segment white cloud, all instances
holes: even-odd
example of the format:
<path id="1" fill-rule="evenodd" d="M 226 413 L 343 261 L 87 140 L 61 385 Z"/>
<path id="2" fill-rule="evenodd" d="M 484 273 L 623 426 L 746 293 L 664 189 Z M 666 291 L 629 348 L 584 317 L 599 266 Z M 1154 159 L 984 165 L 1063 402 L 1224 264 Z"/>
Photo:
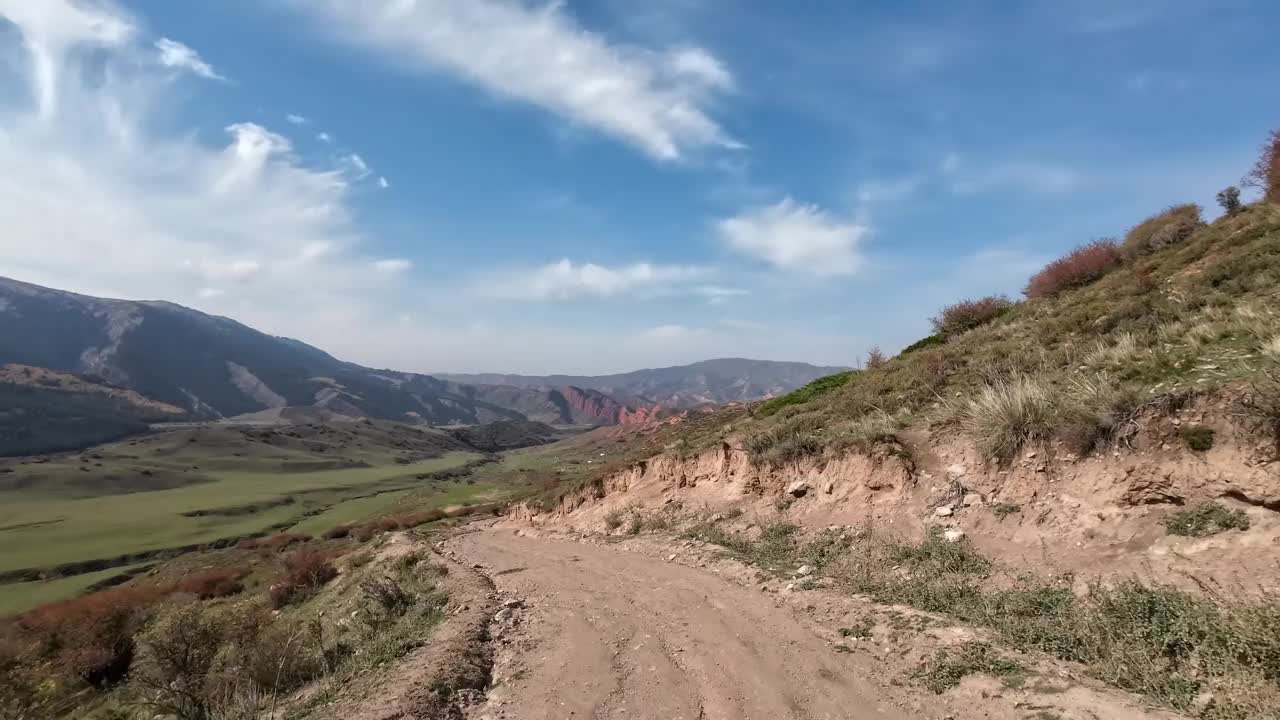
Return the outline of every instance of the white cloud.
<path id="1" fill-rule="evenodd" d="M 39 112 L 47 117 L 57 110 L 63 56 L 73 47 L 117 48 L 128 42 L 135 32 L 132 22 L 124 15 L 97 7 L 54 0 L 33 2 L 29 0 L 0 0 L 0 16 L 22 29 L 24 46 L 30 55 L 32 92 L 36 95 Z"/>
<path id="2" fill-rule="evenodd" d="M 719 61 L 700 48 L 683 48 L 668 52 L 619 45 L 580 26 L 559 1 L 535 7 L 519 0 L 372 0 L 357 3 L 346 0 L 292 0 L 298 9 L 315 17 L 334 38 L 379 50 L 398 64 L 443 71 L 501 96 L 523 101 L 632 144 L 659 159 L 674 160 L 693 150 L 711 147 L 739 147 L 710 115 L 710 103 L 732 84 L 732 77 Z"/>
<path id="3" fill-rule="evenodd" d="M 710 271 L 700 267 L 641 263 L 612 267 L 588 263 L 576 264 L 568 258 L 536 268 L 481 279 L 475 287 L 479 294 L 495 298 L 549 301 L 585 298 L 609 298 L 627 295 L 654 295 L 698 291 L 683 286 L 706 276 Z"/>
<path id="4" fill-rule="evenodd" d="M 195 50 L 177 41 L 167 38 L 161 38 L 155 42 L 154 46 L 159 52 L 159 62 L 167 67 L 187 70 L 201 77 L 216 80 L 225 80 L 225 78 L 216 72 L 210 64 L 203 60 Z"/>
<path id="5" fill-rule="evenodd" d="M 355 180 L 363 180 L 369 177 L 372 173 L 371 168 L 359 153 L 350 153 L 342 160 L 349 168 Z"/>
<path id="6" fill-rule="evenodd" d="M 379 272 L 389 274 L 393 274 L 406 272 L 412 268 L 412 262 L 406 259 L 398 258 L 377 260 L 372 263 L 373 268 Z"/>
<path id="7" fill-rule="evenodd" d="M 332 135 L 327 132 L 321 132 L 316 135 L 317 140 L 327 143 L 332 143 L 333 139 Z"/>
<path id="8" fill-rule="evenodd" d="M 286 114 L 286 120 L 291 124 L 298 126 L 302 126 L 308 124 L 309 120 L 304 116 L 292 113 Z"/>
<path id="9" fill-rule="evenodd" d="M 869 231 L 866 226 L 836 218 L 816 206 L 799 204 L 789 197 L 775 204 L 751 209 L 737 216 L 719 221 L 717 230 L 723 242 L 735 252 L 764 261 L 780 269 L 822 276 L 847 275 L 857 272 L 863 261 L 859 248 Z"/>
<path id="10" fill-rule="evenodd" d="M 666 324 L 646 329 L 638 333 L 638 339 L 646 342 L 663 343 L 668 343 L 685 341 L 707 334 L 706 330 L 694 328 L 679 324 Z"/>
<path id="11" fill-rule="evenodd" d="M 140 299 L 164 299 L 228 315 L 272 333 L 310 333 L 314 341 L 340 346 L 352 326 L 366 326 L 370 317 L 381 317 L 378 303 L 399 285 L 381 274 L 364 272 L 375 250 L 357 227 L 350 203 L 348 167 L 311 167 L 294 154 L 286 138 L 260 125 L 242 121 L 226 127 L 226 140 L 207 142 L 189 127 L 161 135 L 153 113 L 169 113 L 183 93 L 161 63 L 144 61 L 154 53 L 150 43 L 136 42 L 127 19 L 106 5 L 58 0 L 0 0 L 0 12 L 17 30 L 0 34 L 0 58 L 17 58 L 14 67 L 32 89 L 30 93 L 6 93 L 0 102 L 0 207 L 5 229 L 0 235 L 0 268 L 19 279 L 91 294 Z"/>
<path id="12" fill-rule="evenodd" d="M 389 180 L 384 176 L 380 176 L 378 179 L 378 184 L 380 188 L 385 189 L 389 189 L 391 185 Z"/>

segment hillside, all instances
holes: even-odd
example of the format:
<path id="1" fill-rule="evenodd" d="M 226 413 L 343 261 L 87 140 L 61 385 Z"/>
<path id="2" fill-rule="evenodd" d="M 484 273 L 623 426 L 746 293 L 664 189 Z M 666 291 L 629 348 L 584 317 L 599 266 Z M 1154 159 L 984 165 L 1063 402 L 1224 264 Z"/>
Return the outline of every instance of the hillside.
<path id="1" fill-rule="evenodd" d="M 297 415 L 293 408 L 312 408 L 324 416 L 381 418 L 438 425 L 483 423 L 498 420 L 530 420 L 563 425 L 597 425 L 625 422 L 639 411 L 642 418 L 652 411 L 624 404 L 597 391 L 566 386 L 546 389 L 462 384 L 419 374 L 372 369 L 339 360 L 318 349 L 295 340 L 270 336 L 234 321 L 163 302 L 132 302 L 89 297 L 0 278 L 0 362 L 79 375 L 85 384 L 127 390 L 192 419 L 211 420 L 251 415 L 256 420 Z M 51 425 L 69 412 L 50 408 L 51 398 L 60 406 L 73 402 L 85 407 L 82 425 L 97 428 L 87 433 L 76 428 L 42 433 L 42 437 L 66 436 L 102 440 L 171 417 L 172 413 L 133 412 L 142 406 L 106 394 L 69 391 L 55 397 L 20 375 L 0 375 L 0 387 L 26 416 L 45 415 Z M 18 444 L 17 450 L 35 451 L 62 446 L 57 443 Z"/>
<path id="2" fill-rule="evenodd" d="M 822 367 L 796 362 L 780 362 L 732 358 L 709 360 L 682 366 L 640 370 L 621 374 L 598 376 L 575 376 L 567 375 L 533 376 L 505 374 L 439 374 L 441 378 L 463 383 L 534 388 L 569 386 L 597 390 L 619 399 L 634 399 L 644 403 L 658 404 L 668 408 L 681 409 L 707 404 L 756 401 L 789 392 L 820 377 L 847 370 L 843 367 Z"/>
<path id="3" fill-rule="evenodd" d="M 956 672 L 995 675 L 1030 658 L 1047 657 L 1081 665 L 1089 676 L 1186 715 L 1204 718 L 1271 718 L 1280 696 L 1277 668 L 1280 566 L 1273 549 L 1280 532 L 1280 206 L 1266 202 L 1239 208 L 1208 224 L 1194 206 L 1174 206 L 1136 225 L 1119 241 L 1093 241 L 1062 257 L 1029 280 L 1025 300 L 974 298 L 940 309 L 932 334 L 892 357 L 869 357 L 866 369 L 829 376 L 782 397 L 650 427 L 574 487 L 559 487 L 520 507 L 511 524 L 537 526 L 540 534 L 678 537 L 674 558 L 692 543 L 705 542 L 758 569 L 753 582 L 781 596 L 802 591 L 830 609 L 827 618 L 857 611 L 874 618 L 840 636 L 883 640 L 886 627 L 903 628 L 896 616 L 905 607 L 985 640 L 920 656 L 935 632 L 912 632 L 900 651 L 920 663 L 913 677 L 926 676 L 946 660 L 976 664 Z M 1060 700 L 1038 697 L 1056 713 L 1071 708 Z"/>

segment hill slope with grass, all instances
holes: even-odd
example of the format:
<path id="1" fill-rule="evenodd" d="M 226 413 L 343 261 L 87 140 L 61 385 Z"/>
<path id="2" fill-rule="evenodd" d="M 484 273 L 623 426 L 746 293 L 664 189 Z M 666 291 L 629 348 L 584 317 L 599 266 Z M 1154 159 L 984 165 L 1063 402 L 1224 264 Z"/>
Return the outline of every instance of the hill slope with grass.
<path id="1" fill-rule="evenodd" d="M 1084 664 L 1093 677 L 1202 718 L 1265 718 L 1279 700 L 1280 561 L 1272 550 L 1280 538 L 1280 205 L 1235 206 L 1208 224 L 1195 206 L 1174 206 L 1134 226 L 1120 239 L 1085 243 L 1030 278 L 1021 301 L 1003 297 L 968 299 L 939 310 L 934 333 L 891 357 L 873 354 L 862 370 L 831 375 L 768 401 L 653 425 L 621 460 L 520 506 L 511 521 L 590 534 L 670 533 L 710 543 L 798 585 L 828 581 L 888 604 L 910 606 L 979 628 L 1008 647 Z"/>

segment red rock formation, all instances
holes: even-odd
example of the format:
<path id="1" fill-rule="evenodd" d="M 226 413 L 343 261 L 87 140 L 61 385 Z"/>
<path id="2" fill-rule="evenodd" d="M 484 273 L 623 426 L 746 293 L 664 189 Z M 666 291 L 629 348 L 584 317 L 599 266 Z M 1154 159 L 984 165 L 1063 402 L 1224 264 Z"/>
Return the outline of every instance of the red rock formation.
<path id="1" fill-rule="evenodd" d="M 558 393 L 562 396 L 575 422 L 603 425 L 633 425 L 646 423 L 656 418 L 663 407 L 657 405 L 630 407 L 603 393 L 571 386 L 565 386 L 558 389 Z"/>

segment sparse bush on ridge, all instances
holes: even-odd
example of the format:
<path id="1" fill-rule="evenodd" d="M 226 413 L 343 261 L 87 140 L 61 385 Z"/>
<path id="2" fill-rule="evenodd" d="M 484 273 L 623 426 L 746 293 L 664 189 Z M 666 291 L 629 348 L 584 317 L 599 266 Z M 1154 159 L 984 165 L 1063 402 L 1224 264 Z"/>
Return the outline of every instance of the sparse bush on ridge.
<path id="1" fill-rule="evenodd" d="M 1216 198 L 1217 202 L 1227 216 L 1231 216 L 1236 214 L 1244 208 L 1240 196 L 1240 190 L 1234 186 L 1229 186 L 1217 194 Z"/>
<path id="2" fill-rule="evenodd" d="M 1090 377 L 1074 377 L 1069 380 L 1059 407 L 1055 433 L 1071 450 L 1084 457 L 1100 445 L 1115 445 L 1138 433 L 1137 415 L 1142 401 L 1134 389 L 1119 386 L 1106 374 Z"/>
<path id="3" fill-rule="evenodd" d="M 1067 290 L 1090 284 L 1121 264 L 1122 258 L 1119 246 L 1115 240 L 1099 239 L 1077 248 L 1061 258 L 1053 261 L 1031 278 L 1024 292 L 1027 297 L 1035 299 L 1051 297 Z"/>
<path id="4" fill-rule="evenodd" d="M 1247 187 L 1260 187 L 1263 192 L 1263 200 L 1269 203 L 1280 204 L 1280 129 L 1272 131 L 1263 147 L 1259 157 L 1255 165 L 1246 176 L 1244 183 Z"/>
<path id="5" fill-rule="evenodd" d="M 878 346 L 874 346 L 868 352 L 865 366 L 869 370 L 875 370 L 884 366 L 888 359 Z"/>
<path id="6" fill-rule="evenodd" d="M 943 308 L 938 315 L 930 320 L 937 336 L 946 337 L 954 336 L 991 322 L 1007 312 L 1014 305 L 1013 301 L 1004 296 L 989 296 L 978 299 L 966 299 Z"/>
<path id="7" fill-rule="evenodd" d="M 750 461 L 757 466 L 767 466 L 778 467 L 811 456 L 820 454 L 824 451 L 826 444 L 819 436 L 826 424 L 826 419 L 813 415 L 800 415 L 775 428 L 763 431 L 748 437 L 745 442 Z"/>
<path id="8" fill-rule="evenodd" d="M 1203 224 L 1201 218 L 1201 208 L 1194 204 L 1185 204 L 1170 207 L 1160 213 L 1145 220 L 1129 231 L 1125 238 L 1123 245 L 1124 253 L 1131 258 L 1152 253 L 1165 247 L 1183 242 Z"/>
<path id="9" fill-rule="evenodd" d="M 178 581 L 175 587 L 177 592 L 191 594 L 203 600 L 225 597 L 240 593 L 243 589 L 242 579 L 248 574 L 248 570 L 223 568 L 204 571 L 189 575 Z"/>

